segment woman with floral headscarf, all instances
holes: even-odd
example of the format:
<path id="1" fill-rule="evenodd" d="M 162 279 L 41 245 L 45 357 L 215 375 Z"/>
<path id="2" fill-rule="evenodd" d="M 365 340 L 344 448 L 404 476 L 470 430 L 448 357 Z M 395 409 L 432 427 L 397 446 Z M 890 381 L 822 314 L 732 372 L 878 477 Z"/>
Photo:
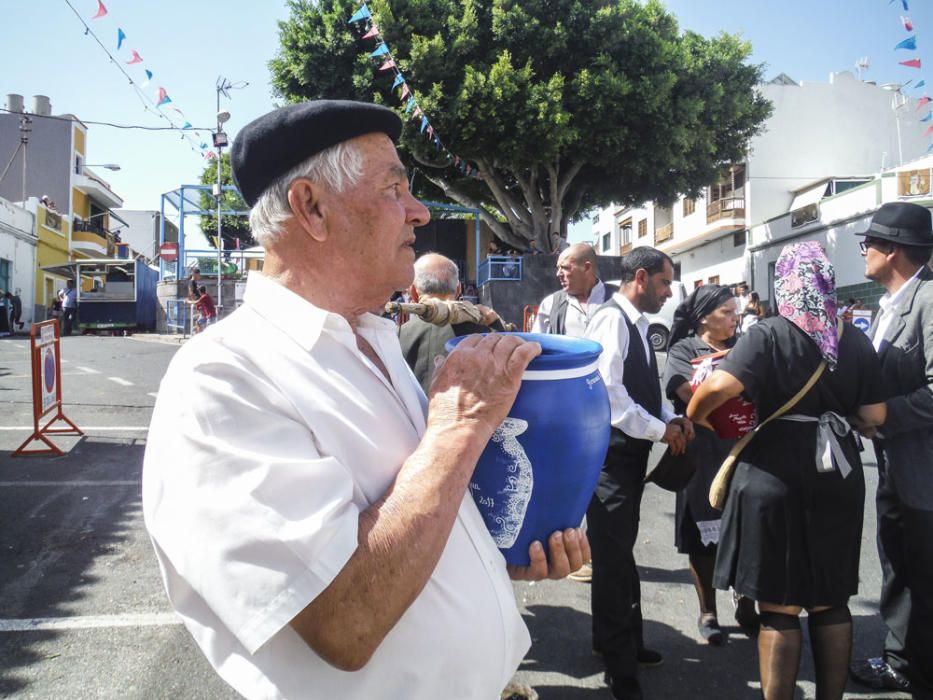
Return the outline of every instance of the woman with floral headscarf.
<path id="1" fill-rule="evenodd" d="M 688 407 L 688 417 L 702 425 L 714 409 L 740 394 L 755 404 L 761 423 L 797 394 L 825 361 L 825 369 L 812 387 L 785 415 L 765 425 L 739 456 L 724 509 L 714 579 L 717 588 L 733 587 L 737 593 L 758 601 L 761 619 L 758 646 L 762 693 L 767 700 L 793 698 L 803 642 L 799 614 L 806 608 L 819 699 L 842 698 L 851 650 L 852 626 L 847 601 L 857 590 L 865 484 L 857 444 L 845 418 L 855 416 L 872 425 L 884 424 L 885 411 L 878 359 L 868 337 L 848 323 L 839 331 L 836 309 L 834 270 L 820 244 L 811 241 L 785 246 L 776 264 L 775 297 L 780 315 L 754 324 L 695 394 Z"/>

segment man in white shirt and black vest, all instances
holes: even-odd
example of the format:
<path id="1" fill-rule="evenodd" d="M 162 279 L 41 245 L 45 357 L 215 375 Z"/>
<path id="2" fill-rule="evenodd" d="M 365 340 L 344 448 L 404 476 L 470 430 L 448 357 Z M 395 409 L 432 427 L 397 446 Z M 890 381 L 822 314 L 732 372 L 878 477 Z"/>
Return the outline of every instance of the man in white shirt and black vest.
<path id="1" fill-rule="evenodd" d="M 556 274 L 561 286 L 560 290 L 544 298 L 540 304 L 532 329 L 533 333 L 547 333 L 583 337 L 590 319 L 596 311 L 618 289 L 611 285 L 605 285 L 598 277 L 597 257 L 592 245 L 579 243 L 568 247 L 558 257 Z"/>
<path id="2" fill-rule="evenodd" d="M 663 405 L 656 357 L 647 336 L 649 323 L 644 314 L 657 312 L 672 294 L 673 266 L 670 257 L 652 247 L 638 247 L 621 259 L 621 289 L 594 314 L 585 336 L 604 346 L 598 366 L 610 397 L 612 432 L 608 453 L 587 515 L 593 567 L 592 594 L 593 649 L 605 659 L 607 683 L 618 700 L 639 700 L 642 696 L 637 675 L 639 665 L 656 665 L 662 662 L 662 654 L 644 647 L 640 601 L 640 583 L 633 552 L 638 530 L 640 505 L 649 455 L 653 442 L 667 442 L 672 453 L 680 454 L 693 436 L 692 424 Z"/>

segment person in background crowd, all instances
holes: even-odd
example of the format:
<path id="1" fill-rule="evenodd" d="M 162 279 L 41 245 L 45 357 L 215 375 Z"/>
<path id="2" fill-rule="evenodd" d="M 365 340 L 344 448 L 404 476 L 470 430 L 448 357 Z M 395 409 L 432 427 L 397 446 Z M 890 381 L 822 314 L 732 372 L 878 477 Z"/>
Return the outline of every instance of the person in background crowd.
<path id="1" fill-rule="evenodd" d="M 748 286 L 743 283 L 736 286 L 735 302 L 737 315 L 740 319 L 744 312 L 749 300 L 748 291 Z"/>
<path id="2" fill-rule="evenodd" d="M 757 292 L 752 291 L 742 313 L 740 328 L 742 333 L 746 333 L 752 326 L 765 317 L 765 312 L 764 307 Z"/>
<path id="3" fill-rule="evenodd" d="M 63 328 L 63 335 L 70 336 L 76 321 L 78 308 L 77 299 L 77 292 L 74 279 L 70 279 L 66 281 L 66 286 L 62 300 Z"/>
<path id="4" fill-rule="evenodd" d="M 201 286 L 198 290 L 199 296 L 193 303 L 197 310 L 199 315 L 196 324 L 195 333 L 203 332 L 207 326 L 216 322 L 217 318 L 216 306 L 211 296 L 209 295 L 205 286 Z"/>
<path id="5" fill-rule="evenodd" d="M 603 345 L 598 367 L 609 394 L 612 430 L 607 457 L 586 515 L 592 550 L 592 585 L 591 596 L 594 651 L 603 657 L 606 669 L 605 680 L 617 700 L 639 700 L 642 696 L 638 675 L 638 665 L 658 665 L 664 660 L 659 652 L 644 647 L 639 576 L 633 551 L 638 531 L 640 506 L 649 455 L 653 442 L 666 442 L 673 454 L 681 454 L 694 433 L 690 421 L 675 415 L 663 405 L 655 353 L 647 337 L 648 323 L 645 313 L 656 313 L 672 294 L 673 266 L 670 258 L 655 248 L 639 246 L 621 259 L 621 288 L 593 315 L 584 336 Z"/>
<path id="6" fill-rule="evenodd" d="M 502 332 L 504 328 L 497 314 L 484 306 L 478 306 L 484 315 L 482 324 L 468 322 L 441 326 L 426 321 L 417 316 L 413 316 L 399 328 L 399 337 L 403 356 L 427 396 L 438 358 L 446 357 L 445 343 L 452 338 L 475 333 L 488 333 L 490 329 Z M 414 271 L 415 277 L 410 289 L 411 300 L 416 303 L 426 299 L 456 300 L 460 294 L 459 270 L 453 261 L 439 254 L 429 253 L 421 257 L 415 262 Z"/>
<path id="7" fill-rule="evenodd" d="M 22 310 L 22 303 L 19 295 L 14 294 L 7 290 L 4 295 L 5 299 L 10 303 L 10 327 L 11 333 L 14 333 L 17 327 L 21 330 L 24 326 L 24 322 L 21 320 Z"/>
<path id="8" fill-rule="evenodd" d="M 617 291 L 617 287 L 603 283 L 598 277 L 598 262 L 596 253 L 591 245 L 580 243 L 564 249 L 557 258 L 556 275 L 561 286 L 560 290 L 544 298 L 539 306 L 531 331 L 535 333 L 557 334 L 583 338 L 590 319 L 597 309 Z M 572 573 L 569 579 L 588 584 L 592 579 L 592 566 L 588 562 L 578 571 Z"/>
<path id="9" fill-rule="evenodd" d="M 786 413 L 764 425 L 739 456 L 726 498 L 713 584 L 757 600 L 760 612 L 758 651 L 762 693 L 765 700 L 789 700 L 794 697 L 802 645 L 799 615 L 806 608 L 818 699 L 839 700 L 843 696 L 851 652 L 852 622 L 847 600 L 857 592 L 864 500 L 864 480 L 857 442 L 846 418 L 856 417 L 866 427 L 884 423 L 883 385 L 877 356 L 864 332 L 837 320 L 834 270 L 819 243 L 809 241 L 786 246 L 776 262 L 775 296 L 781 316 L 759 322 L 743 335 L 718 367 L 697 389 L 686 410 L 689 418 L 704 426 L 713 410 L 741 394 L 755 404 L 760 426 L 803 390 L 814 376 L 817 380 Z"/>
<path id="10" fill-rule="evenodd" d="M 694 440 L 687 448 L 697 469 L 687 486 L 677 493 L 675 508 L 675 543 L 679 553 L 688 554 L 691 576 L 697 593 L 700 611 L 697 630 L 710 645 L 722 645 L 725 641 L 717 616 L 716 592 L 713 586 L 713 571 L 720 532 L 720 513 L 710 505 L 708 496 L 711 484 L 720 466 L 736 440 L 721 439 L 712 431 L 699 426 Z M 662 384 L 677 413 L 683 414 L 693 394 L 691 383 L 697 368 L 691 360 L 728 350 L 734 345 L 737 320 L 734 297 L 727 286 L 705 285 L 693 291 L 676 309 L 671 331 L 669 351 Z M 740 596 L 736 602 L 735 616 L 740 625 L 751 628 L 758 627 L 754 601 Z"/>
<path id="11" fill-rule="evenodd" d="M 201 282 L 200 272 L 199 268 L 195 267 L 191 269 L 189 284 L 189 300 L 196 301 L 201 296 L 200 292 Z"/>
<path id="12" fill-rule="evenodd" d="M 911 690 L 915 699 L 933 699 L 933 274 L 928 266 L 933 248 L 933 226 L 928 208 L 914 204 L 898 202 L 883 205 L 875 214 L 860 246 L 865 265 L 865 276 L 883 286 L 886 291 L 868 335 L 879 353 L 888 418 L 876 431 L 865 425 L 863 434 L 874 439 L 879 475 L 876 499 L 879 553 L 883 576 L 879 610 L 888 629 L 881 657 L 854 661 L 850 672 L 855 680 L 876 689 Z"/>
<path id="13" fill-rule="evenodd" d="M 358 102 L 321 100 L 287 106 L 258 118 L 241 129 L 230 151 L 233 176 L 250 210 L 250 230 L 266 251 L 263 271 L 250 273 L 242 306 L 214 327 L 181 347 L 163 378 L 151 423 L 143 469 L 142 506 L 170 601 L 217 672 L 246 698 L 296 698 L 329 700 L 495 698 L 507 683 L 531 644 L 508 579 L 561 578 L 590 558 L 587 540 L 576 528 L 560 531 L 529 547 L 530 566 L 508 568 L 468 491 L 468 483 L 483 449 L 512 406 L 525 370 L 541 346 L 507 334 L 467 337 L 437 371 L 427 399 L 402 358 L 395 323 L 370 313 L 413 279 L 415 228 L 429 222 L 429 212 L 408 190 L 408 177 L 395 149 L 403 124 L 392 109 Z"/>

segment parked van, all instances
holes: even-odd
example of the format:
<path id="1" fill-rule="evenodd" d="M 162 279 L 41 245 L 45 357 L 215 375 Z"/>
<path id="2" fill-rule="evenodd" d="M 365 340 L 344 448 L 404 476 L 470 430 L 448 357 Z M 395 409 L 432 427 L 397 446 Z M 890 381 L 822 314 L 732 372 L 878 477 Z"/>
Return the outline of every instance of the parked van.
<path id="1" fill-rule="evenodd" d="M 682 282 L 674 280 L 672 287 L 672 297 L 666 300 L 660 311 L 655 314 L 645 314 L 649 321 L 648 336 L 649 341 L 656 352 L 667 351 L 675 309 L 687 296 L 686 290 Z M 620 286 L 620 280 L 610 280 L 609 284 Z"/>

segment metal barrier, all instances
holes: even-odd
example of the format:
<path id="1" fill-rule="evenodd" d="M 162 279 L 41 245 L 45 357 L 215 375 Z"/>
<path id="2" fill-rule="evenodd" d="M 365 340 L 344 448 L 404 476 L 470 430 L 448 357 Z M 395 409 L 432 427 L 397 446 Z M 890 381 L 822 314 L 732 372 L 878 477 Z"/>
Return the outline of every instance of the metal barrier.
<path id="1" fill-rule="evenodd" d="M 166 305 L 166 326 L 167 330 L 185 335 L 191 335 L 193 332 L 194 314 L 192 312 L 192 305 L 185 300 L 169 300 Z"/>
<path id="2" fill-rule="evenodd" d="M 518 281 L 522 281 L 522 258 L 509 256 L 488 256 L 481 264 L 478 271 L 478 284 L 481 286 L 487 282 L 497 280 Z"/>

